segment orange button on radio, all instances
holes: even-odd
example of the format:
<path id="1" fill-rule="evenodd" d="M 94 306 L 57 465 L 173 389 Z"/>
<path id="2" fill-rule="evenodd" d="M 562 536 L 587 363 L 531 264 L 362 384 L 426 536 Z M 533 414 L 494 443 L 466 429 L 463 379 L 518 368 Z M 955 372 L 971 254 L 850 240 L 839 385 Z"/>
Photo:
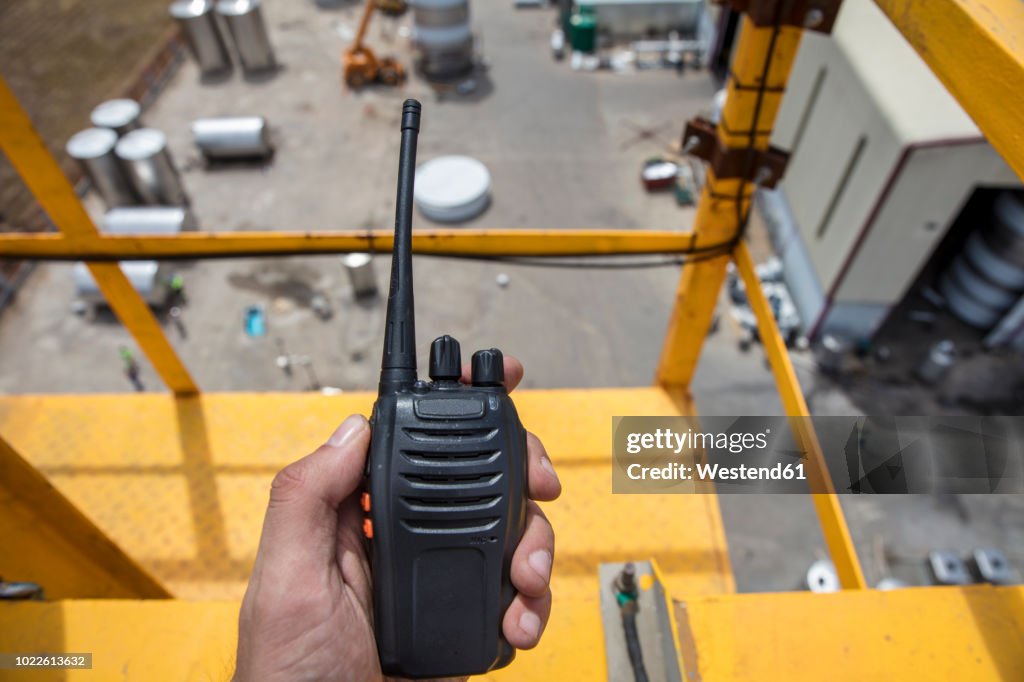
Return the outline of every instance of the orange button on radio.
<path id="1" fill-rule="evenodd" d="M 372 539 L 373 535 L 373 525 L 371 520 L 368 518 L 364 519 L 363 526 L 363 530 L 364 534 L 368 539 Z"/>
<path id="2" fill-rule="evenodd" d="M 371 508 L 370 495 L 366 492 L 362 492 L 360 499 L 360 505 L 364 512 L 369 512 Z"/>

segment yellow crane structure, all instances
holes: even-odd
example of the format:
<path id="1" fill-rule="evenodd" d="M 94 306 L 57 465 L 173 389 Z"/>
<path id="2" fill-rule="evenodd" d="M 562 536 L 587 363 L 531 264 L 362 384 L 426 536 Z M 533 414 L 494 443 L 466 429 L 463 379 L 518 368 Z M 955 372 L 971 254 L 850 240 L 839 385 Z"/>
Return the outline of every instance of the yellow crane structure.
<path id="1" fill-rule="evenodd" d="M 392 235 L 384 232 L 187 233 L 173 236 L 101 235 L 6 84 L 0 83 L 0 145 L 60 232 L 54 234 L 0 234 L 0 257 L 85 260 L 105 297 L 170 390 L 162 395 L 0 395 L 0 576 L 43 583 L 48 601 L 0 602 L 0 652 L 92 652 L 94 669 L 54 672 L 61 679 L 227 679 L 232 669 L 239 603 L 255 552 L 270 479 L 295 454 L 309 451 L 349 412 L 369 412 L 374 394 L 202 393 L 148 309 L 116 264 L 118 260 L 391 251 Z M 613 415 L 696 415 L 689 387 L 729 263 L 733 261 L 746 286 L 772 372 L 788 416 L 807 416 L 807 406 L 740 232 L 754 186 L 745 176 L 719 177 L 711 166 L 692 233 L 639 230 L 425 230 L 414 233 L 413 251 L 424 254 L 545 256 L 684 253 L 702 245 L 731 244 L 729 249 L 684 265 L 654 385 L 630 388 L 516 391 L 521 420 L 543 440 L 563 479 L 563 497 L 545 509 L 559 537 L 552 582 L 554 609 L 541 644 L 486 680 L 607 680 L 599 605 L 598 563 L 652 559 L 665 592 L 673 655 L 684 680 L 1024 679 L 1024 586 L 925 587 L 885 592 L 868 588 L 836 494 L 814 494 L 814 506 L 842 588 L 834 593 L 736 594 L 716 494 L 611 496 L 610 422 Z M 1024 173 L 1024 6 L 1017 0 L 876 0 L 1020 176 Z M 755 10 L 775 4 L 770 0 L 736 0 L 732 6 L 746 9 L 729 79 L 726 104 L 714 133 L 720 155 L 737 150 L 767 153 L 769 135 L 806 22 L 763 22 Z M 796 430 L 805 450 L 821 458 L 814 432 Z"/>
<path id="2" fill-rule="evenodd" d="M 375 0 L 377 9 L 388 16 L 397 17 L 404 15 L 408 9 L 408 2 L 405 0 Z"/>
<path id="3" fill-rule="evenodd" d="M 403 65 L 392 57 L 378 58 L 372 49 L 365 45 L 365 36 L 372 16 L 379 4 L 377 0 L 366 0 L 357 31 L 352 43 L 345 51 L 342 58 L 344 83 L 350 88 L 356 90 L 370 84 L 378 82 L 390 86 L 398 85 L 407 77 Z"/>

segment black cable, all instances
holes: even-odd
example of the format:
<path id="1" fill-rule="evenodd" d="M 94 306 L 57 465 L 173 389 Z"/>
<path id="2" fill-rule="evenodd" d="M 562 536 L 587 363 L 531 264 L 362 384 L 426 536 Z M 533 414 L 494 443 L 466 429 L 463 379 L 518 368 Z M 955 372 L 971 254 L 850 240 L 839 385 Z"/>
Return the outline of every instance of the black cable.
<path id="1" fill-rule="evenodd" d="M 642 650 L 636 623 L 636 603 L 632 602 L 621 608 L 621 616 L 628 655 L 634 675 L 635 682 L 650 682 L 645 667 Z"/>
<path id="2" fill-rule="evenodd" d="M 680 252 L 680 256 L 674 257 L 644 260 L 623 261 L 617 260 L 626 255 L 608 255 L 609 260 L 598 261 L 592 260 L 562 260 L 564 256 L 536 257 L 467 255 L 451 254 L 418 254 L 418 257 L 452 258 L 475 261 L 505 263 L 522 266 L 573 269 L 637 269 L 661 267 L 676 267 L 730 255 L 732 247 L 726 248 L 720 246 L 706 253 L 702 250 L 688 257 L 689 251 Z"/>
<path id="3" fill-rule="evenodd" d="M 741 176 L 736 199 L 737 231 L 733 244 L 738 244 L 744 237 L 749 224 L 750 206 L 745 213 L 742 206 L 747 178 L 753 169 L 752 165 L 764 96 L 767 90 L 767 81 L 774 55 L 775 47 L 782 27 L 781 22 L 784 6 L 787 12 L 791 2 L 780 2 L 776 7 L 772 34 L 769 43 L 768 50 L 757 91 L 753 118 L 748 133 L 748 151 L 744 167 L 744 172 Z"/>

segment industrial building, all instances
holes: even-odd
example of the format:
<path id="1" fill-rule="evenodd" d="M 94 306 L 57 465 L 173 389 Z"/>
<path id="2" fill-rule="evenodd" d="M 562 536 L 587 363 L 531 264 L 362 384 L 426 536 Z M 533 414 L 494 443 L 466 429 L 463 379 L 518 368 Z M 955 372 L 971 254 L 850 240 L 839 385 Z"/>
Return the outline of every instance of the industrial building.
<path id="1" fill-rule="evenodd" d="M 1021 359 L 1024 215 L 1024 5 L 1017 0 L 678 0 L 539 3 L 450 0 L 70 0 L 0 6 L 0 273 L 21 272 L 0 310 L 0 679 L 108 680 L 389 679 L 687 681 L 1024 680 L 1024 389 Z M 783 334 L 790 302 L 801 330 Z"/>
<path id="2" fill-rule="evenodd" d="M 785 275 L 807 333 L 814 338 L 830 333 L 855 340 L 872 338 L 895 307 L 917 287 L 935 287 L 951 251 L 960 251 L 970 231 L 994 219 L 990 213 L 995 192 L 1021 188 L 1020 180 L 973 121 L 884 14 L 871 1 L 845 1 L 831 37 L 811 35 L 802 43 L 772 141 L 793 156 L 778 190 L 762 192 L 761 202 L 776 250 L 785 267 Z"/>

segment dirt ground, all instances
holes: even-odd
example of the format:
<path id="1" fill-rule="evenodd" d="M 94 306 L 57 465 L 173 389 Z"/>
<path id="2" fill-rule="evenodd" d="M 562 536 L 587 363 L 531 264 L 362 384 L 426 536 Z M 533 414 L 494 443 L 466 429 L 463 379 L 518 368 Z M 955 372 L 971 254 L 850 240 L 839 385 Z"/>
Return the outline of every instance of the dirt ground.
<path id="1" fill-rule="evenodd" d="M 165 0 L 133 0 L 127 3 L 114 0 L 5 0 L 0 7 L 0 72 L 32 119 L 36 127 L 69 175 L 77 178 L 78 170 L 62 151 L 67 139 L 78 130 L 89 126 L 89 112 L 100 102 L 123 93 L 141 64 L 147 61 L 172 25 Z M 34 207 L 31 197 L 7 160 L 0 154 L 0 230 L 46 228 L 47 220 Z"/>

